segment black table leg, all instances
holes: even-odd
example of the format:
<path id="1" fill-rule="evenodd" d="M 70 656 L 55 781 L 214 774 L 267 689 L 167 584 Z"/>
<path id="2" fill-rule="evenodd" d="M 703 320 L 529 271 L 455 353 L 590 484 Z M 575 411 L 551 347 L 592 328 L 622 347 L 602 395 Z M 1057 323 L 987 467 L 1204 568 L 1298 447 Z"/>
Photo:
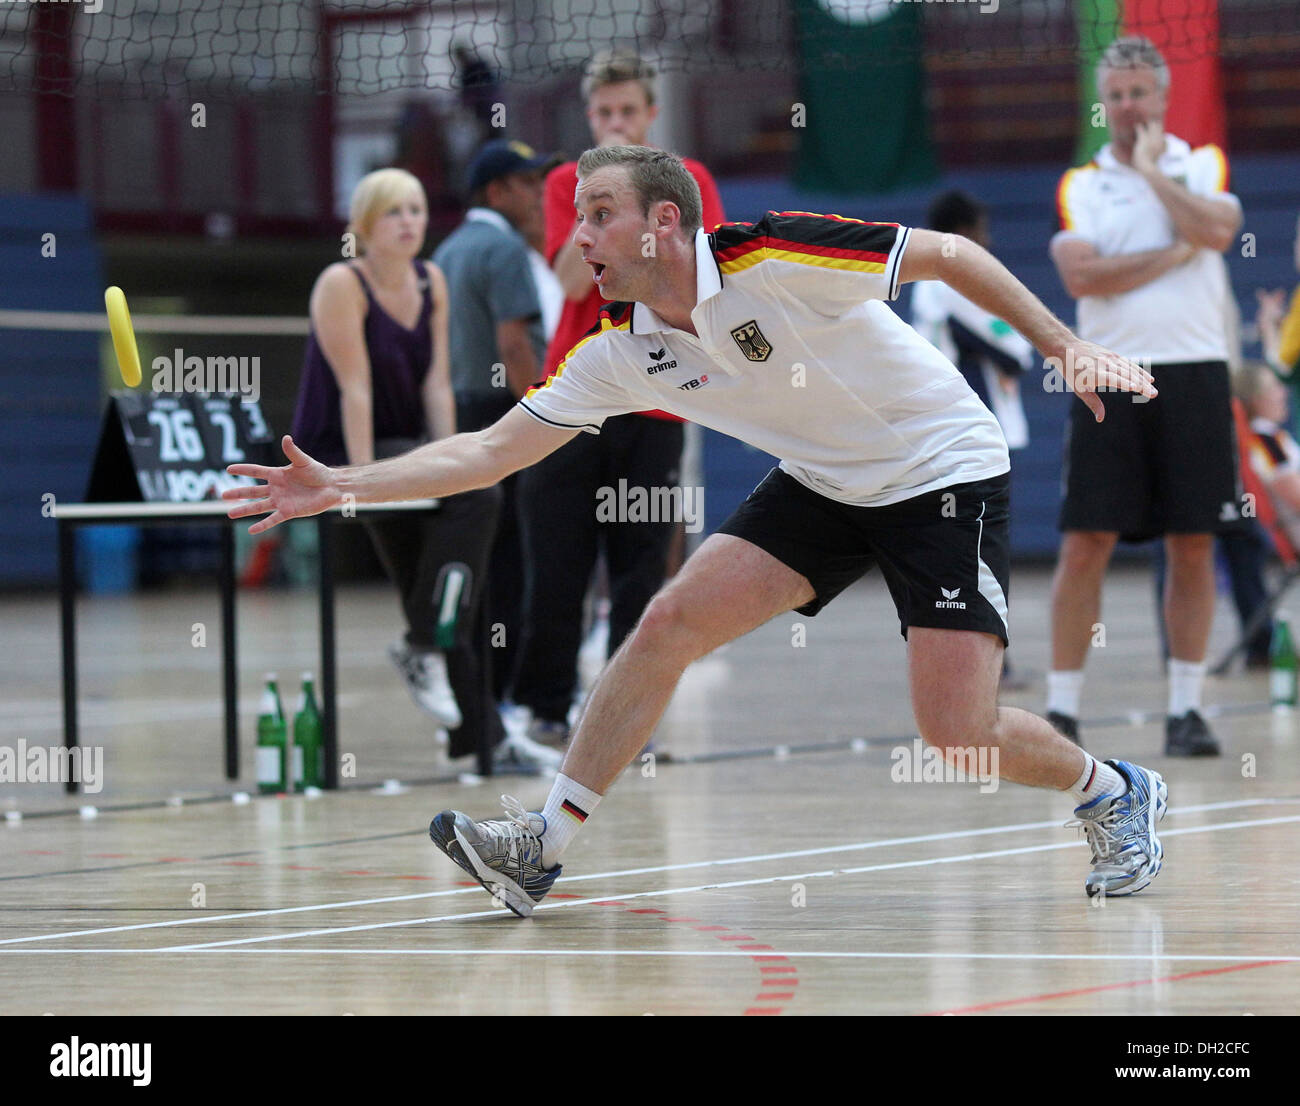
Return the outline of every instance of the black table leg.
<path id="1" fill-rule="evenodd" d="M 320 680 L 323 748 L 324 752 L 324 789 L 338 788 L 339 759 L 337 727 L 335 625 L 332 515 L 328 512 L 318 516 L 319 571 L 320 584 L 319 597 L 319 616 L 321 647 L 321 676 Z"/>
<path id="2" fill-rule="evenodd" d="M 220 524 L 221 538 L 220 575 L 222 639 L 223 645 L 223 677 L 225 740 L 225 772 L 227 780 L 237 780 L 239 776 L 238 719 L 238 680 L 235 602 L 235 546 L 233 526 L 229 521 Z"/>
<path id="3" fill-rule="evenodd" d="M 76 642 L 75 635 L 76 567 L 75 526 L 61 520 L 57 522 L 59 554 L 59 574 L 64 722 L 64 746 L 71 749 L 78 745 Z M 70 773 L 64 789 L 69 794 L 78 793 L 79 785 Z"/>

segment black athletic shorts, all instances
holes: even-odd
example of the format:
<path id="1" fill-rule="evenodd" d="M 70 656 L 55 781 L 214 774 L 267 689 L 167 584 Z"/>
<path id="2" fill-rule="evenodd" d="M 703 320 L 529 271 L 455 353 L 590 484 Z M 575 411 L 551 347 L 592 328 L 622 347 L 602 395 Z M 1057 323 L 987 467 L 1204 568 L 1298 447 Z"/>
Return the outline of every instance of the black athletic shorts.
<path id="1" fill-rule="evenodd" d="M 798 611 L 812 617 L 843 590 L 878 564 L 895 602 L 904 639 L 909 626 L 988 632 L 1008 644 L 1007 605 L 1009 578 L 1009 473 L 976 482 L 954 485 L 884 507 L 849 506 L 817 494 L 775 467 L 717 532 L 751 542 L 809 580 L 816 598 Z"/>
<path id="2" fill-rule="evenodd" d="M 1102 393 L 1106 414 L 1100 425 L 1082 403 L 1072 396 L 1064 446 L 1063 501 L 1058 523 L 1060 530 L 1115 532 L 1127 541 L 1144 541 L 1167 533 L 1211 533 L 1238 526 L 1242 503 L 1227 364 L 1221 361 L 1155 365 L 1151 370 L 1160 396 L 1140 404 L 1127 393 Z"/>

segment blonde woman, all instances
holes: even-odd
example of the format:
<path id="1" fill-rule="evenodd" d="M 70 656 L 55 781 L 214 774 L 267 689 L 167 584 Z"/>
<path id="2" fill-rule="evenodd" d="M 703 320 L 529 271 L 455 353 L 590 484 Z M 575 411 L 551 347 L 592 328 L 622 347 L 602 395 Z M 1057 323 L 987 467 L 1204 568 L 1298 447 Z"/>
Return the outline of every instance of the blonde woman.
<path id="1" fill-rule="evenodd" d="M 310 298 L 311 325 L 292 433 L 297 442 L 332 464 L 366 464 L 456 433 L 448 354 L 448 297 L 444 276 L 435 264 L 420 259 L 428 223 L 425 191 L 414 176 L 400 169 L 381 169 L 361 179 L 351 200 L 349 232 L 355 237 L 358 257 L 328 266 L 317 280 Z M 436 511 L 393 515 L 365 523 L 378 554 L 399 593 L 407 627 L 404 638 L 389 650 L 416 703 L 451 733 L 449 754 L 455 758 L 479 750 L 481 771 L 536 770 L 528 752 L 503 741 L 504 731 L 485 678 L 488 638 L 479 600 L 499 510 L 500 491 L 491 488 L 448 497 Z"/>

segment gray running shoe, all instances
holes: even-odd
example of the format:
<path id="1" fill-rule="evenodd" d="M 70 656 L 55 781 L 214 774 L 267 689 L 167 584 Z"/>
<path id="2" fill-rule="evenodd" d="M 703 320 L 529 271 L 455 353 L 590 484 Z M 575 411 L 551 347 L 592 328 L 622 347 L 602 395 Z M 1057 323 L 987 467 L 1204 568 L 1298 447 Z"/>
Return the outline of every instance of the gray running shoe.
<path id="1" fill-rule="evenodd" d="M 1167 810 L 1167 786 L 1159 774 L 1126 761 L 1107 760 L 1106 764 L 1114 768 L 1128 783 L 1128 791 L 1122 796 L 1103 796 L 1075 809 L 1076 819 L 1066 825 L 1083 828 L 1092 852 L 1092 869 L 1084 883 L 1087 896 L 1119 896 L 1133 894 L 1147 886 L 1162 867 L 1163 851 L 1155 827 Z"/>
<path id="2" fill-rule="evenodd" d="M 529 917 L 535 905 L 548 893 L 563 868 L 559 864 L 549 869 L 542 868 L 542 845 L 540 839 L 547 822 L 540 813 L 526 811 L 512 796 L 501 795 L 507 819 L 476 822 L 459 811 L 443 811 L 431 821 L 429 832 L 433 843 L 455 863 L 480 882 L 496 901 L 521 917 Z"/>

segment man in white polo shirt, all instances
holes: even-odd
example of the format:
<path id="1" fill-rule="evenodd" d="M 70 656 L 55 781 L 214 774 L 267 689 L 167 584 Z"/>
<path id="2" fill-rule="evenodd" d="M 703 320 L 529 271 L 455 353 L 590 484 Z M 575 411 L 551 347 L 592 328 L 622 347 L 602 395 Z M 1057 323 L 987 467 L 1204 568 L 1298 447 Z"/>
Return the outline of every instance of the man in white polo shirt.
<path id="1" fill-rule="evenodd" d="M 1239 517 L 1239 489 L 1230 397 L 1224 304 L 1229 295 L 1223 252 L 1233 242 L 1241 221 L 1240 204 L 1226 189 L 1228 165 L 1217 146 L 1191 147 L 1163 130 L 1169 72 L 1160 54 L 1147 39 L 1132 36 L 1114 41 L 1100 59 L 1096 83 L 1106 109 L 1112 139 L 1089 164 L 1066 172 L 1057 193 L 1062 229 L 1052 240 L 1051 253 L 1066 288 L 1078 301 L 1078 334 L 1149 366 L 1162 392 L 1159 404 L 1118 403 L 1100 425 L 1072 410 L 1066 438 L 1065 496 L 1059 524 L 1064 533 L 1053 588 L 1053 659 L 1048 685 L 1048 720 L 1076 742 L 1084 662 L 1099 617 L 1102 580 L 1116 541 L 1164 537 L 1168 561 L 1164 614 L 1170 654 L 1165 754 L 1181 756 L 1219 755 L 1219 747 L 1200 713 L 1204 663 L 1214 606 L 1213 531 Z"/>
<path id="2" fill-rule="evenodd" d="M 769 214 L 757 224 L 723 224 L 712 235 L 702 231 L 699 187 L 678 157 L 641 146 L 589 149 L 578 162 L 576 243 L 610 305 L 551 377 L 490 428 L 424 446 L 400 459 L 346 469 L 327 469 L 284 440 L 289 467 L 237 465 L 230 470 L 268 483 L 230 491 L 232 517 L 271 512 L 251 532 L 340 504 L 438 496 L 489 484 L 538 460 L 619 413 L 658 408 L 736 436 L 783 460 L 657 596 L 599 678 L 543 811 L 530 813 L 510 799 L 505 820 L 477 822 L 460 812 L 444 810 L 430 824 L 433 843 L 520 916 L 528 915 L 561 873 L 558 860 L 610 785 L 646 744 L 686 665 L 791 608 L 811 615 L 876 565 L 890 588 L 909 649 L 913 706 L 920 734 L 950 757 L 962 749 L 996 749 L 1001 779 L 1072 793 L 1094 857 L 1087 894 L 1126 895 L 1144 888 L 1161 868 L 1162 853 L 1155 829 L 1168 800 L 1160 775 L 1125 761 L 1097 762 L 1034 714 L 996 704 L 1006 632 L 1008 452 L 996 422 L 952 364 L 886 307 L 904 280 L 941 279 L 1015 327 L 1051 358 L 1090 361 L 1074 388 L 1098 419 L 1105 413 L 1097 390 L 1157 393 L 1142 369 L 1074 336 L 992 257 L 971 241 L 893 225 L 802 213 Z"/>

